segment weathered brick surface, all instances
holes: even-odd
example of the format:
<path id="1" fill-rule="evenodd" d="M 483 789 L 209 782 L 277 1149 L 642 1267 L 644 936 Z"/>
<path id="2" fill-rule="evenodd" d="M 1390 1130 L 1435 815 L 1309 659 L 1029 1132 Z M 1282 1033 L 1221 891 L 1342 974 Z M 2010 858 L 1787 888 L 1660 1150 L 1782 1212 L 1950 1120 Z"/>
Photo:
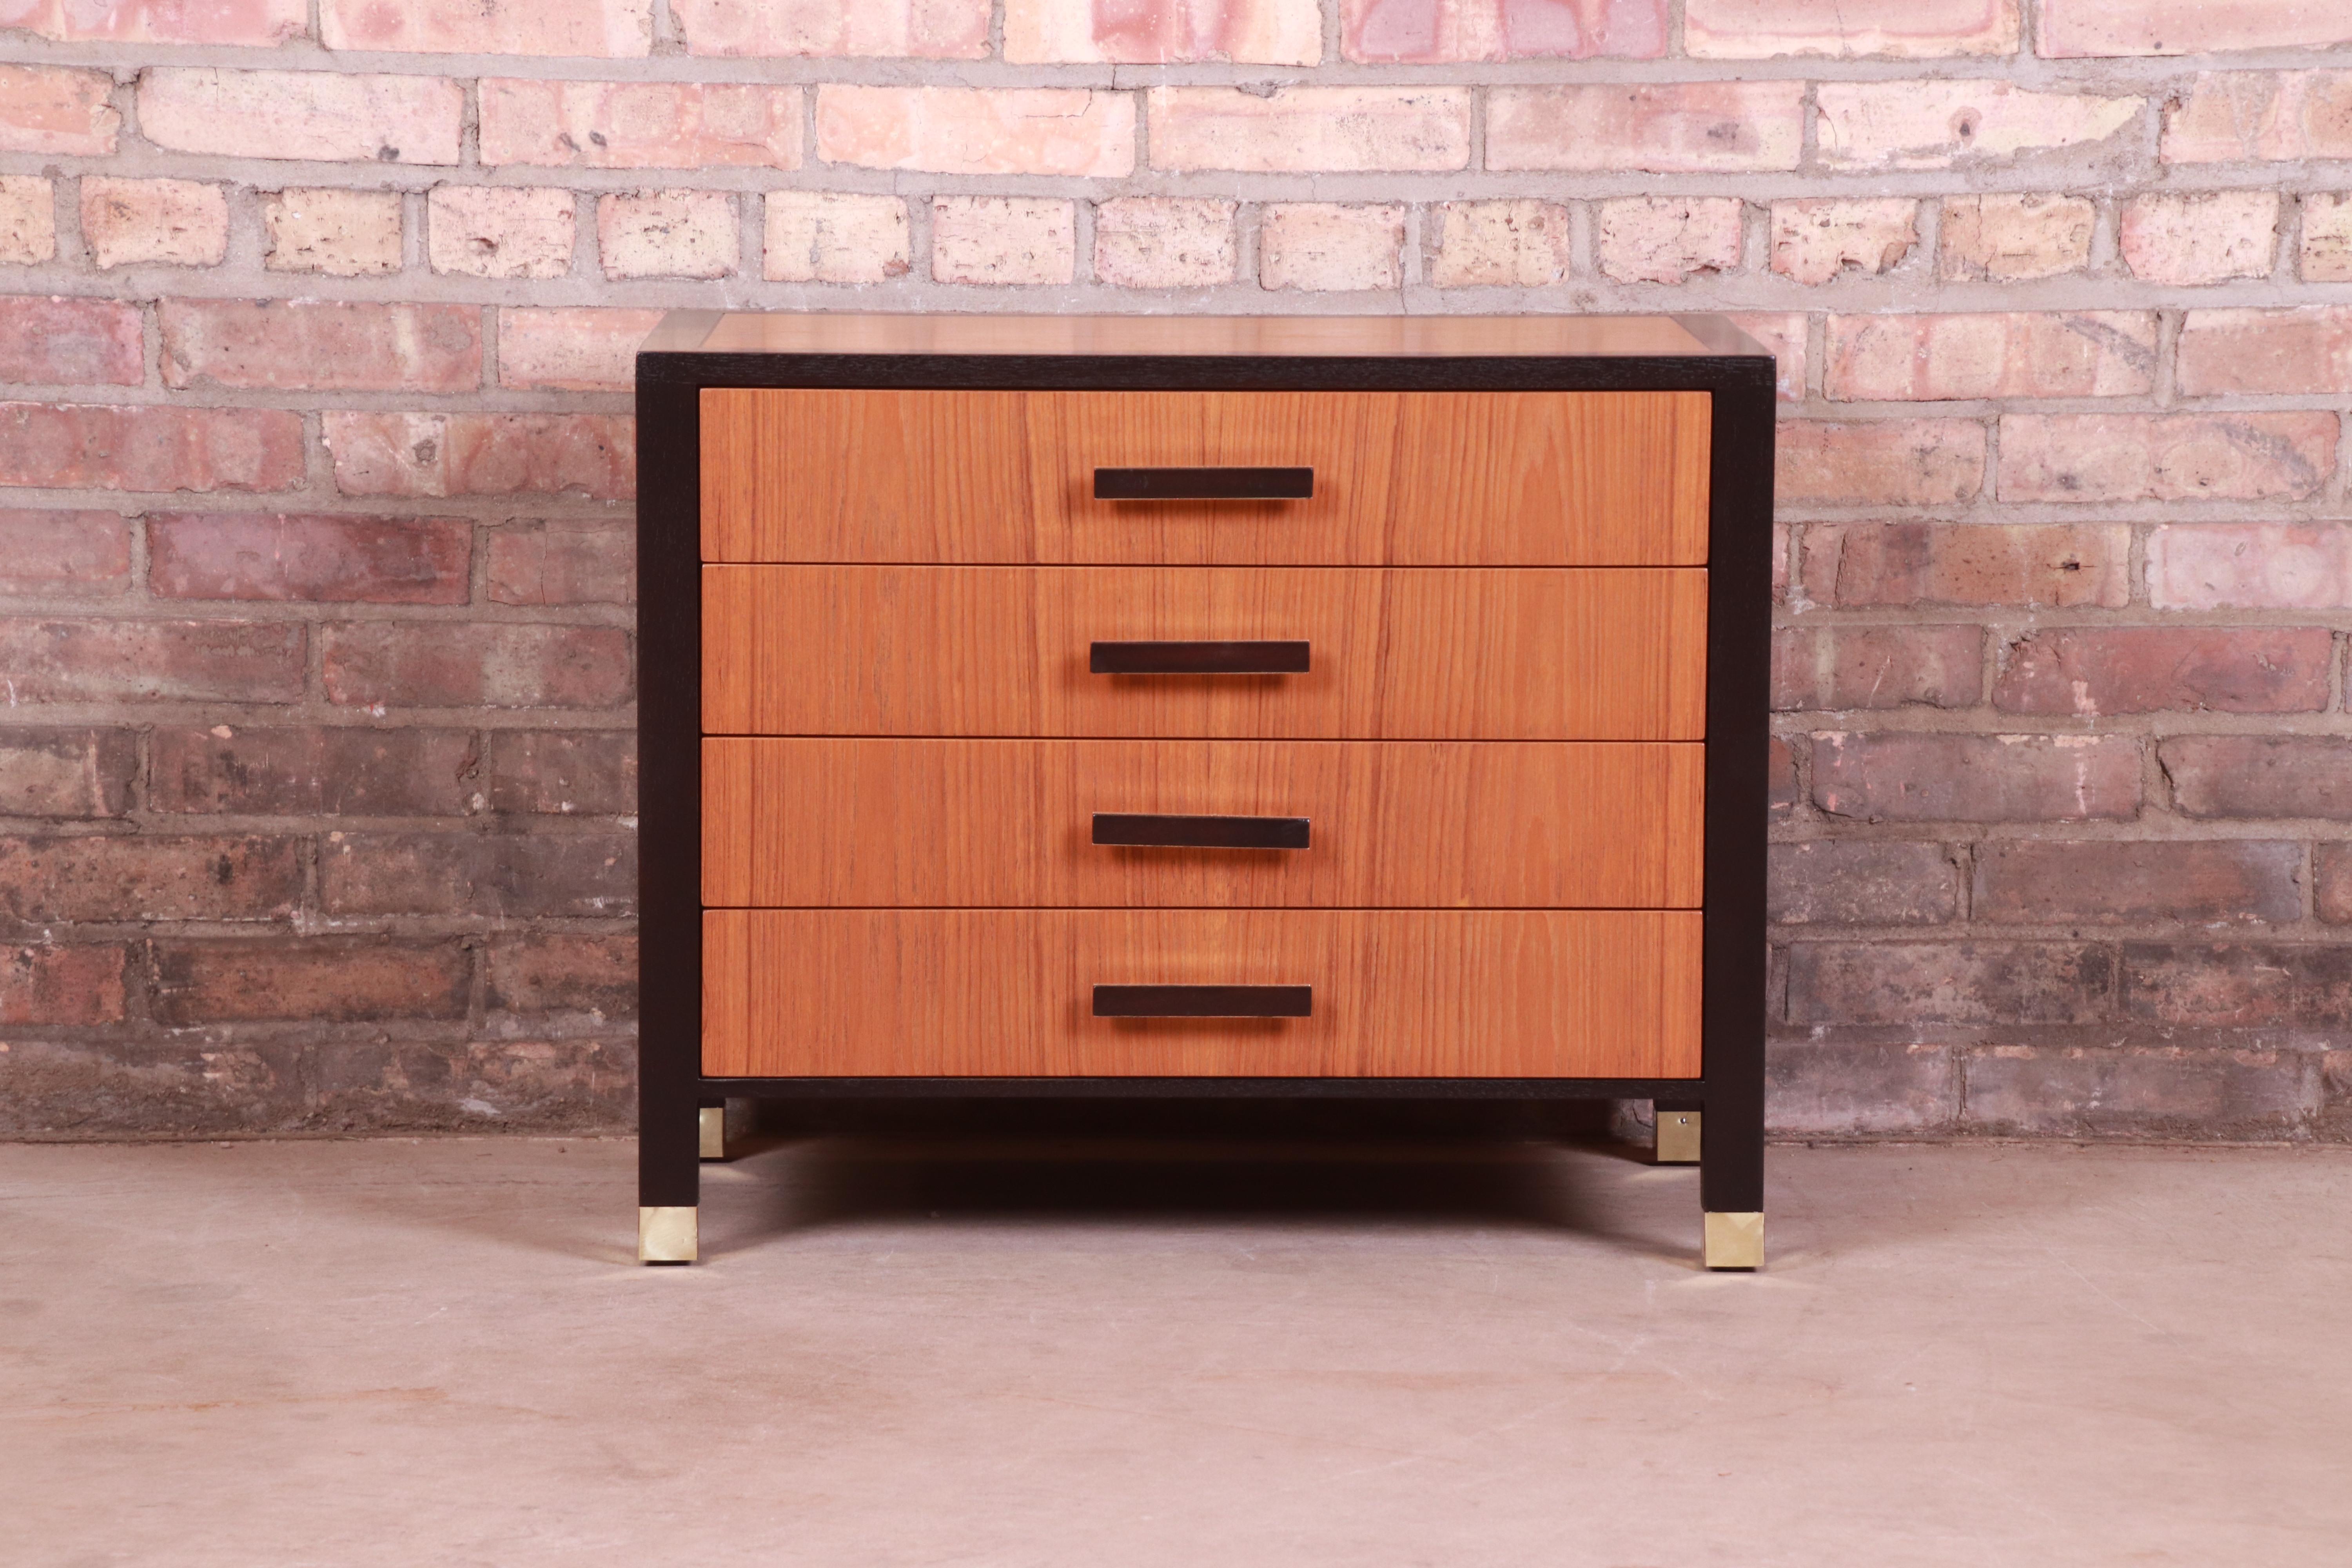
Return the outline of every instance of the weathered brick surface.
<path id="1" fill-rule="evenodd" d="M 2336 468 L 2338 420 L 2335 413 L 2284 412 L 2206 416 L 2009 415 L 2001 419 L 1999 493 L 2002 500 L 2089 503 L 2151 500 L 2298 500 L 2315 495 L 2331 479 Z"/>
<path id="2" fill-rule="evenodd" d="M 1874 0 L 1824 6 L 1804 0 L 1686 0 L 1685 17 L 1686 47 L 1695 58 L 1755 59 L 1787 55 L 1842 57 L 1880 56 L 1907 58 L 2011 54 L 2020 47 L 2021 20 L 2018 0 Z"/>
<path id="3" fill-rule="evenodd" d="M 1442 171 L 1463 169 L 1469 162 L 1473 100 L 1463 89 L 1286 88 L 1266 95 L 1227 88 L 1158 88 L 1149 94 L 1149 131 L 1153 167 L 1171 171 L 1307 172 Z"/>
<path id="4" fill-rule="evenodd" d="M 44 925 L 51 921 L 244 921 L 282 919 L 289 914 L 302 886 L 297 844 L 284 837 L 82 835 L 0 837 L 0 921 Z"/>
<path id="5" fill-rule="evenodd" d="M 2176 734 L 2162 741 L 2157 752 L 2172 794 L 2174 809 L 2191 818 L 2314 818 L 2352 822 L 2352 739 L 2331 735 L 2254 734 Z"/>
<path id="6" fill-rule="evenodd" d="M 2242 50 L 2336 47 L 2352 43 L 2352 16 L 2328 4 L 2297 0 L 2272 3 L 2214 5 L 2209 0 L 2044 0 L 2038 51 L 2052 57 L 2147 56 L 2213 53 Z"/>
<path id="7" fill-rule="evenodd" d="M 741 57 L 908 57 L 952 59 L 983 58 L 989 51 L 990 0 L 861 0 L 856 5 L 808 5 L 805 0 L 675 0 L 671 10 L 691 54 Z"/>
<path id="8" fill-rule="evenodd" d="M 1963 605 L 2119 608 L 2129 603 L 2130 529 L 2116 525 L 2018 524 L 1987 526 L 1896 522 L 1813 525 L 1803 531 L 1801 582 L 1810 602 L 1843 607 Z"/>
<path id="9" fill-rule="evenodd" d="M 114 597 L 125 591 L 131 564 L 130 527 L 122 517 L 111 511 L 0 509 L 0 595 L 82 598 Z"/>
<path id="10" fill-rule="evenodd" d="M 2297 256 L 2297 275 L 2305 282 L 2352 282 L 2352 193 L 2323 193 L 2305 196 L 2302 203 L 2302 233 Z M 0 198 L 0 211 L 5 211 L 5 200 Z"/>
<path id="11" fill-rule="evenodd" d="M 636 979 L 637 944 L 634 936 L 540 935 L 496 938 L 488 946 L 487 1005 L 495 1012 L 512 1015 L 590 1014 L 595 1021 L 635 1018 L 639 1009 Z"/>
<path id="12" fill-rule="evenodd" d="M 469 833 L 333 835 L 321 849 L 319 871 L 322 906 L 336 916 L 471 914 L 501 921 L 543 917 L 620 917 L 635 913 L 636 877 L 633 835 L 516 835 Z"/>
<path id="13" fill-rule="evenodd" d="M 2092 202 L 2074 195 L 2004 194 L 1948 197 L 1942 203 L 1937 256 L 1938 277 L 1953 281 L 2026 281 L 2087 268 L 2097 213 Z"/>
<path id="14" fill-rule="evenodd" d="M 347 75 L 318 70 L 236 70 L 209 67 L 157 67 L 141 75 L 136 105 L 142 135 L 162 148 L 184 153 L 245 157 L 262 146 L 293 150 L 306 159 L 436 165 L 458 163 L 465 90 L 456 79 L 423 75 Z"/>
<path id="15" fill-rule="evenodd" d="M 2197 1026 L 2282 1026 L 2308 1030 L 2340 1029 L 2352 1025 L 2352 947 L 2333 941 L 2321 943 L 2231 942 L 2130 943 L 2123 948 L 2123 1000 L 2126 1017 L 2168 1024 Z"/>
<path id="16" fill-rule="evenodd" d="M 2146 395 L 2154 390 L 2158 360 L 2158 321 L 2153 312 L 2072 312 L 1912 316 L 1832 316 L 1825 348 L 1824 391 L 1838 400 L 1933 400 Z"/>
<path id="17" fill-rule="evenodd" d="M 2294 525 L 2250 523 L 2165 525 L 2150 531 L 2146 547 L 2149 602 L 2159 610 L 2208 610 L 2228 608 L 2323 609 L 2352 608 L 2352 530 L 2342 524 Z"/>
<path id="18" fill-rule="evenodd" d="M 2300 916 L 2302 846 L 2290 842 L 2236 840 L 2211 842 L 2133 842 L 2006 839 L 1981 844 L 1976 851 L 1970 907 L 1974 919 L 1986 922 L 2058 925 L 2187 922 L 2204 924 L 2293 921 Z"/>
<path id="19" fill-rule="evenodd" d="M 1321 59 L 1323 40 L 1322 9 L 1316 0 L 1201 0 L 1150 6 L 1103 5 L 1088 0 L 1005 0 L 1003 58 L 1013 63 L 1120 63 L 1141 64 L 1206 62 L 1312 66 Z"/>
<path id="20" fill-rule="evenodd" d="M 2352 846 L 2343 841 L 2329 841 L 2315 846 L 2313 858 L 2313 900 L 2315 917 L 2330 925 L 2352 924 Z"/>
<path id="21" fill-rule="evenodd" d="M 120 944 L 82 943 L 69 946 L 47 945 L 0 947 L 0 1025 L 93 1026 L 121 1023 L 125 1016 L 127 951 Z"/>
<path id="22" fill-rule="evenodd" d="M 269 1021 L 329 1024 L 464 1017 L 471 979 L 470 959 L 460 942 L 331 938 L 294 940 L 157 942 L 155 949 L 155 1014 L 160 1022 L 181 1026 Z"/>
<path id="23" fill-rule="evenodd" d="M 159 598 L 443 605 L 465 604 L 468 596 L 473 530 L 464 520 L 238 512 L 149 514 L 150 589 Z"/>
<path id="24" fill-rule="evenodd" d="M 1969 708 L 1979 700 L 1982 684 L 1983 633 L 1973 626 L 1915 626 L 1789 627 L 1775 633 L 1771 704 L 1776 710 L 1875 709 L 1918 705 L 1943 708 Z"/>
<path id="25" fill-rule="evenodd" d="M 2185 315 L 2177 349 L 2176 386 L 2182 395 L 2190 396 L 2248 394 L 2333 395 L 2352 382 L 2352 307 L 2336 306 L 2283 310 L 2216 310 L 2189 311 Z"/>
<path id="26" fill-rule="evenodd" d="M 0 403 L 0 485 L 31 485 L 145 491 L 278 490 L 291 488 L 304 476 L 301 416 L 283 410 L 19 403 Z"/>
<path id="27" fill-rule="evenodd" d="M 1958 1117 L 1958 1073 L 1955 1052 L 1937 1045 L 1840 1041 L 1817 1037 L 1775 1039 L 1767 1059 L 1767 1124 L 1780 1134 L 1790 1136 L 1909 1135 L 1950 1132 Z"/>
<path id="28" fill-rule="evenodd" d="M 299 624 L 208 619 L 171 621 L 85 620 L 16 616 L 0 618 L 0 669 L 5 669 L 16 703 L 183 701 L 291 702 L 304 694 L 306 631 Z"/>
<path id="29" fill-rule="evenodd" d="M 504 387 L 530 390 L 583 391 L 625 391 L 634 385 L 635 352 L 663 315 L 658 310 L 593 308 L 507 308 L 499 313 L 499 382 Z"/>
<path id="30" fill-rule="evenodd" d="M 1823 812 L 1861 821 L 2048 822 L 2131 819 L 2139 813 L 2142 794 L 2139 747 L 2130 737 L 2063 734 L 1985 734 L 1818 732 L 1811 737 L 1812 803 Z"/>
<path id="31" fill-rule="evenodd" d="M 2268 276 L 2272 271 L 2282 205 L 2275 192 L 2226 191 L 2184 195 L 2138 196 L 2125 205 L 2119 218 L 2119 249 L 2133 275 L 2147 281 L 2176 285 L 2201 285 Z"/>
<path id="32" fill-rule="evenodd" d="M 1851 270 L 1866 276 L 1885 272 L 1901 264 L 1918 242 L 1917 203 L 1905 198 L 1877 198 L 1863 200 L 1819 199 L 1774 202 L 1771 207 L 1770 269 L 1805 285 L 1822 285 Z"/>
<path id="33" fill-rule="evenodd" d="M 488 535 L 488 591 L 492 603 L 520 605 L 600 604 L 625 605 L 635 601 L 635 542 L 633 531 L 605 523 L 567 521 L 519 522 L 503 527 Z"/>
<path id="34" fill-rule="evenodd" d="M 729 193 L 714 191 L 670 191 L 603 196 L 597 209 L 598 242 L 604 274 L 613 279 L 655 277 L 716 279 L 737 270 L 740 249 L 735 200 Z"/>
<path id="35" fill-rule="evenodd" d="M 1816 92 L 1822 161 L 1833 166 L 1860 169 L 1927 169 L 1946 167 L 1964 160 L 1996 160 L 2106 141 L 2135 121 L 2147 100 L 2139 97 L 2028 91 L 2000 79 L 1954 81 L 1828 82 Z"/>
<path id="36" fill-rule="evenodd" d="M 635 426 L 630 416 L 612 415 L 387 414 L 330 411 L 321 421 L 338 490 L 352 496 L 427 497 L 576 494 L 600 500 L 626 499 L 635 494 Z"/>
<path id="37" fill-rule="evenodd" d="M 1660 173 L 1720 173 L 1794 169 L 1801 158 L 1803 121 L 1801 83 L 1716 81 L 1666 85 L 1501 87 L 1488 93 L 1486 163 L 1497 170 L 1591 171 L 1621 168 Z"/>
<path id="38" fill-rule="evenodd" d="M 2316 157 L 2336 159 L 2352 157 L 2352 69 L 2294 71 L 2236 71 L 2199 73 L 2187 95 L 2168 108 L 2163 122 L 2162 158 L 2167 163 L 2198 163 L 2247 160 L 2283 161 Z"/>
<path id="39" fill-rule="evenodd" d="M 28 175 L 0 174 L 0 263 L 26 264 L 47 261 L 55 255 L 57 247 L 54 193 L 50 180 Z"/>
<path id="40" fill-rule="evenodd" d="M 2307 1054 L 2259 1049 L 2215 1051 L 2155 1047 L 2131 1051 L 2079 1047 L 2008 1047 L 1975 1054 L 1964 1063 L 1964 1130 L 1999 1136 L 2274 1138 L 2293 1135 L 2311 1117 L 2317 1099 L 2314 1059 Z"/>
<path id="41" fill-rule="evenodd" d="M 490 279 L 550 279 L 562 277 L 571 270 L 574 247 L 576 201 L 571 192 L 559 189 L 441 184 L 429 194 L 427 251 L 433 271 Z"/>
<path id="42" fill-rule="evenodd" d="M 635 733 L 625 731 L 508 730 L 491 737 L 488 801 L 495 811 L 546 815 L 627 815 L 636 811 L 637 753 Z"/>
<path id="43" fill-rule="evenodd" d="M 65 68 L 0 64 L 0 152 L 103 157 L 116 152 L 122 116 L 110 102 L 113 80 L 106 72 Z"/>
<path id="44" fill-rule="evenodd" d="M 1793 1024 L 1890 1025 L 2094 1024 L 2113 1013 L 2117 982 L 2116 956 L 2104 945 L 2070 942 L 1852 942 L 1799 941 L 1789 948 L 1789 1018 Z"/>
<path id="45" fill-rule="evenodd" d="M 1732 271 L 1740 266 L 1744 245 L 1744 204 L 1734 198 L 1625 198 L 1600 204 L 1594 223 L 1599 268 L 1605 276 L 1621 281 L 1681 284 L 1699 271 Z"/>
<path id="46" fill-rule="evenodd" d="M 463 305 L 383 305 L 352 302 L 166 300 L 157 306 L 164 384 L 176 389 L 205 384 L 236 388 L 460 392 L 481 385 L 481 314 L 478 307 Z"/>
<path id="47" fill-rule="evenodd" d="M 0 297 L 0 382 L 137 385 L 144 379 L 141 314 L 134 306 L 108 300 L 34 296 Z M 0 573 L 10 569 L 8 563 L 0 562 Z"/>
<path id="48" fill-rule="evenodd" d="M 821 162 L 866 167 L 959 174 L 1123 177 L 1135 170 L 1137 114 L 1132 96 L 1076 89 L 896 88 L 827 84 L 817 90 L 815 105 L 816 156 Z"/>
<path id="49" fill-rule="evenodd" d="M 237 727 L 223 724 L 207 728 L 158 727 L 152 735 L 150 805 L 162 813 L 287 816 L 449 816 L 467 814 L 481 790 L 479 746 L 470 732 L 455 730 L 357 727 Z"/>
<path id="50" fill-rule="evenodd" d="M 188 5 L 167 0 L 111 0 L 103 4 L 82 4 L 73 0 L 11 0 L 6 24 L 51 40 L 267 46 L 288 43 L 303 37 L 308 31 L 307 0 L 231 0 L 226 4 Z"/>
<path id="51" fill-rule="evenodd" d="M 99 818 L 122 816 L 130 807 L 132 784 L 139 766 L 135 734 L 124 730 L 23 728 L 0 729 L 0 817 Z"/>
<path id="52" fill-rule="evenodd" d="M 1260 281 L 1265 289 L 1312 291 L 1387 290 L 1400 287 L 1403 273 L 1404 210 L 1401 206 L 1300 203 L 1283 205 L 1265 213 L 1261 225 Z"/>
<path id="53" fill-rule="evenodd" d="M 2329 706 L 2329 672 L 2333 658 L 2333 635 L 2326 628 L 2068 627 L 2033 631 L 2007 645 L 1993 691 L 1994 706 L 2006 712 L 2088 718 L 2170 710 L 2247 713 L 2320 712 Z"/>
<path id="54" fill-rule="evenodd" d="M 205 182 L 163 179 L 116 179 L 91 175 L 79 182 L 79 216 L 83 236 L 94 265 L 102 269 L 142 263 L 212 268 L 225 260 L 227 239 L 227 208 L 223 186 Z"/>
<path id="55" fill-rule="evenodd" d="M 1928 507 L 1972 500 L 1981 488 L 1986 450 L 1985 430 L 1979 423 L 1958 419 L 1919 419 L 1841 423 L 1809 421 L 1783 425 L 1777 452 L 1779 498 L 1785 503 L 1813 506 L 1899 505 Z"/>
<path id="56" fill-rule="evenodd" d="M 652 49 L 653 0 L 502 0 L 493 6 L 465 0 L 408 0 L 401 5 L 385 5 L 379 0 L 320 0 L 320 41 L 330 49 L 631 58 Z"/>
<path id="57" fill-rule="evenodd" d="M 1960 911 L 1958 869 L 1946 847 L 1933 842 L 1816 840 L 1773 845 L 1770 852 L 1768 918 L 1778 924 L 1937 925 L 1957 921 Z"/>
<path id="58" fill-rule="evenodd" d="M 1071 282 L 1076 268 L 1076 217 L 1072 203 L 1049 198 L 940 197 L 932 205 L 933 278 L 940 282 L 999 286 L 1058 284 Z"/>
<path id="59" fill-rule="evenodd" d="M 763 276 L 770 280 L 871 285 L 906 275 L 911 268 L 910 218 L 906 202 L 898 196 L 793 191 L 771 193 L 765 197 Z"/>
<path id="60" fill-rule="evenodd" d="M 1654 58 L 1665 52 L 1671 18 L 1664 0 L 1562 0 L 1538 6 L 1501 0 L 1340 0 L 1341 48 L 1349 61 L 1426 64 L 1529 58 Z"/>
<path id="61" fill-rule="evenodd" d="M 1150 289 L 1213 287 L 1233 281 L 1237 268 L 1236 204 L 1214 199 L 1160 197 L 1121 199 L 1099 204 L 1095 210 L 1094 272 L 1098 280 L 1118 287 Z"/>
<path id="62" fill-rule="evenodd" d="M 598 626 L 481 624 L 461 625 L 406 621 L 336 623 L 321 629 L 325 690 L 333 703 L 366 707 L 604 708 L 628 701 L 633 661 L 627 634 L 616 628 Z"/>
<path id="63" fill-rule="evenodd" d="M 479 83 L 480 148 L 484 163 L 563 167 L 688 169 L 733 166 L 797 169 L 802 161 L 802 89 L 752 84 L 573 82 L 493 78 Z"/>
<path id="64" fill-rule="evenodd" d="M 273 270 L 319 273 L 339 277 L 376 276 L 398 271 L 402 266 L 403 227 L 402 200 L 398 192 L 298 187 L 264 195 L 262 207 L 266 242 L 265 266 Z"/>

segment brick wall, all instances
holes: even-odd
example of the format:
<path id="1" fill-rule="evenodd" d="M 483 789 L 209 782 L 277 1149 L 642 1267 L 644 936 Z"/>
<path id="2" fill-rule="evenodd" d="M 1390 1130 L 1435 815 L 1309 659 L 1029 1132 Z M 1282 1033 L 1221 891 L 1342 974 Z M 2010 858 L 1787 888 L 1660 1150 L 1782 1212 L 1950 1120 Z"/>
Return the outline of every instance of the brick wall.
<path id="1" fill-rule="evenodd" d="M 630 1113 L 633 842 L 630 352 L 661 308 L 1230 311 L 1730 310 L 1783 360 L 1782 585 L 1776 669 L 1773 1117 L 1786 1131 L 2352 1136 L 2352 721 L 2344 710 L 2352 545 L 2340 447 L 2352 357 L 2352 9 L 2334 0 L 0 0 L 0 1127 L 40 1133 L 621 1124 Z"/>

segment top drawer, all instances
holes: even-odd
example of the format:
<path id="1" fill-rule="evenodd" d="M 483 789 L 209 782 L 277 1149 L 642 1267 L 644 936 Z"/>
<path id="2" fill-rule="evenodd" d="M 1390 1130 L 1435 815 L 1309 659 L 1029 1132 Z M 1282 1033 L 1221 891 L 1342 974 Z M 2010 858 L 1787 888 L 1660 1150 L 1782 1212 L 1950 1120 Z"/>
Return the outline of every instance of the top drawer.
<path id="1" fill-rule="evenodd" d="M 716 563 L 1090 563 L 1349 565 L 1694 565 L 1706 563 L 1710 395 L 1700 392 L 1332 393 L 983 392 L 709 388 L 702 392 L 702 559 Z M 1303 500 L 1097 500 L 1097 468 L 1312 468 L 1313 497 Z"/>

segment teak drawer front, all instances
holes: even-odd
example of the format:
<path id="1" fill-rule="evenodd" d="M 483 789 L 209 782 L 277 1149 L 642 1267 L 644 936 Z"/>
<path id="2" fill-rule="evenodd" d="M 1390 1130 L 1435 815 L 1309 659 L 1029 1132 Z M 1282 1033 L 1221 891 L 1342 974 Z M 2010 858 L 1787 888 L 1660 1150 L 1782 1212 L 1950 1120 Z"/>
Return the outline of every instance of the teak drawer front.
<path id="1" fill-rule="evenodd" d="M 1412 742 L 902 740 L 736 738 L 704 742 L 703 899 L 710 906 L 1260 906 L 1388 908 L 1694 908 L 1700 904 L 1704 748 L 1696 744 Z M 1307 819 L 1306 848 L 1145 846 L 1093 842 L 1094 814 Z"/>
<path id="2" fill-rule="evenodd" d="M 1705 563 L 1712 395 L 1703 392 L 1528 392 L 1496 393 L 944 391 L 708 389 L 702 392 L 702 555 L 709 562 L 1546 565 L 1679 565 Z M 1097 467 L 1312 467 L 1313 498 L 1295 500 L 1098 500 L 1094 494 Z"/>
<path id="3" fill-rule="evenodd" d="M 1696 911 L 711 910 L 705 914 L 703 1071 L 712 1077 L 886 1076 L 1696 1077 L 1700 1069 L 1701 915 Z M 1251 984 L 1313 987 L 1311 1017 L 1117 1019 L 1091 1016 L 1095 985 Z"/>
<path id="4" fill-rule="evenodd" d="M 1226 737 L 1349 739 L 1696 740 L 1704 737 L 1706 577 L 1704 569 L 1373 569 L 849 566 L 705 566 L 703 728 L 719 734 Z M 1293 675 L 1093 675 L 1088 668 L 1094 640 L 1307 640 L 1311 670 Z"/>

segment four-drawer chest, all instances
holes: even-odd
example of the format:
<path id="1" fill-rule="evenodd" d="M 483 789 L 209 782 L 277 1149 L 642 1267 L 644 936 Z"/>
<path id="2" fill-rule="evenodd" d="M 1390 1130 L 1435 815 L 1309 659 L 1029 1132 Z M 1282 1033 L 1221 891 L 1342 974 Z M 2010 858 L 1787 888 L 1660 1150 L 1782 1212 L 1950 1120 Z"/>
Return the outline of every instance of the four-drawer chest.
<path id="1" fill-rule="evenodd" d="M 1621 1098 L 1656 1103 L 1661 1157 L 1697 1157 L 1709 1266 L 1762 1261 L 1763 931 L 1773 361 L 1719 318 L 1118 318 L 674 313 L 638 356 L 643 1027 L 640 1257 L 693 1260 L 699 1170 L 734 1100 L 920 1094 Z"/>

